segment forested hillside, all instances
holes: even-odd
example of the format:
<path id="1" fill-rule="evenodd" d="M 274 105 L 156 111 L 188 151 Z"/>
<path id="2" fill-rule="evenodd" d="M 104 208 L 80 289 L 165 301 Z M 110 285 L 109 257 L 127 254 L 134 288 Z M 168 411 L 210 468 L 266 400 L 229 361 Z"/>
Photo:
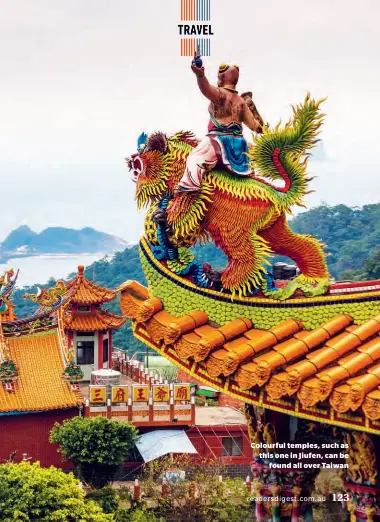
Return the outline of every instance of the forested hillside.
<path id="1" fill-rule="evenodd" d="M 327 259 L 331 276 L 337 279 L 371 279 L 380 278 L 380 204 L 375 204 L 353 209 L 342 205 L 332 207 L 324 205 L 300 214 L 291 221 L 291 228 L 297 232 L 315 235 L 326 245 Z M 85 275 L 88 279 L 93 280 L 98 284 L 113 288 L 118 287 L 124 280 L 133 279 L 146 284 L 140 265 L 137 245 L 116 254 L 111 261 L 101 260 L 86 268 Z M 221 251 L 210 245 L 195 248 L 198 259 L 209 263 L 216 269 L 222 268 L 225 264 L 225 257 Z M 129 325 L 125 325 L 122 329 L 115 333 L 115 345 L 124 348 L 130 347 L 131 351 L 143 348 L 132 336 Z M 14 299 L 19 317 L 26 316 L 32 313 L 35 308 L 34 303 L 22 299 L 22 295 L 26 292 L 35 292 L 36 286 L 15 291 Z M 119 311 L 117 303 L 109 303 L 108 308 L 115 312 Z M 52 279 L 49 284 L 55 283 Z M 275 257 L 273 261 L 280 259 Z"/>
<path id="2" fill-rule="evenodd" d="M 350 208 L 344 205 L 332 206 L 323 205 L 300 214 L 292 220 L 291 225 L 293 230 L 300 233 L 312 234 L 321 239 L 327 246 L 329 271 L 334 278 L 346 277 L 344 273 L 348 269 L 355 270 L 362 269 L 366 260 L 380 250 L 380 204 L 373 204 L 358 208 Z"/>

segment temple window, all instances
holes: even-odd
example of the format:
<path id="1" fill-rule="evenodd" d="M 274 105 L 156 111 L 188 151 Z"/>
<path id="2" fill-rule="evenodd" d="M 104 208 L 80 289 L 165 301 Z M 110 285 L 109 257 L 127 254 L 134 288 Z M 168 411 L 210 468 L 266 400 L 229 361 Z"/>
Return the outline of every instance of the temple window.
<path id="1" fill-rule="evenodd" d="M 77 344 L 77 363 L 80 364 L 93 364 L 94 362 L 94 341 L 77 341 L 76 346 Z"/>
<path id="2" fill-rule="evenodd" d="M 243 438 L 241 437 L 222 437 L 222 456 L 241 456 L 242 454 L 242 448 Z"/>
<path id="3" fill-rule="evenodd" d="M 91 306 L 89 305 L 79 305 L 77 309 L 78 312 L 81 313 L 87 313 L 91 312 Z"/>
<path id="4" fill-rule="evenodd" d="M 103 340 L 103 363 L 104 363 L 108 362 L 109 356 L 108 358 L 109 352 L 109 342 L 108 338 L 107 338 Z"/>

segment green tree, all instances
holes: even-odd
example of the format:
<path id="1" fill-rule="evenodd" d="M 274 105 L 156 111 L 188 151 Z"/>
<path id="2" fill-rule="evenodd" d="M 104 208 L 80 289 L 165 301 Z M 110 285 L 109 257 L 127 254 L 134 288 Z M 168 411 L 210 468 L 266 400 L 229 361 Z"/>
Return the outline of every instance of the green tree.
<path id="1" fill-rule="evenodd" d="M 26 521 L 51 522 L 105 522 L 113 520 L 113 516 L 105 514 L 93 501 L 85 502 L 84 495 L 72 473 L 67 474 L 53 467 L 47 468 L 41 468 L 39 463 L 23 463 L 17 464 L 11 463 L 0 465 L 0 519 L 5 522 Z"/>
<path id="2" fill-rule="evenodd" d="M 371 280 L 380 279 L 380 250 L 379 250 L 365 262 L 364 267 L 364 271 L 367 277 Z"/>
<path id="3" fill-rule="evenodd" d="M 86 418 L 80 417 L 75 417 L 64 421 L 62 425 L 56 423 L 51 431 L 50 438 L 51 442 L 59 445 L 59 450 L 66 459 L 74 463 L 78 468 L 82 478 L 97 487 L 102 487 L 109 481 L 118 465 L 122 463 L 134 446 L 137 435 L 137 430 L 131 423 L 112 421 L 103 417 Z"/>
<path id="4" fill-rule="evenodd" d="M 345 270 L 352 269 L 357 270 L 361 268 L 366 260 L 378 250 L 380 245 L 380 204 L 365 205 L 361 208 L 350 208 L 344 205 L 330 206 L 325 204 L 301 213 L 290 221 L 290 226 L 296 233 L 311 234 L 319 238 L 327 247 L 326 251 L 329 255 L 327 261 L 331 276 L 341 279 Z"/>
<path id="5" fill-rule="evenodd" d="M 342 275 L 343 279 L 358 281 L 369 280 L 375 280 L 380 279 L 380 249 L 371 256 L 366 260 L 361 268 L 357 270 L 349 269 L 344 271 Z"/>

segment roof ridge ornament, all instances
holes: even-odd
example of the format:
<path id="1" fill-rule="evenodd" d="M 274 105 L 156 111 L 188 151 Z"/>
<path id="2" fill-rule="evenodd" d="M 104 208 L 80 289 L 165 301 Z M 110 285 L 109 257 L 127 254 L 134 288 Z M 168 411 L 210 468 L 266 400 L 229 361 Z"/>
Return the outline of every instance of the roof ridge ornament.
<path id="1" fill-rule="evenodd" d="M 54 286 L 46 289 L 44 288 L 37 287 L 37 291 L 36 294 L 30 293 L 24 294 L 22 298 L 28 299 L 39 304 L 42 308 L 42 310 L 45 310 L 45 307 L 52 307 L 52 310 L 55 310 L 62 302 L 62 297 L 68 290 L 66 285 L 63 280 L 58 280 Z"/>
<path id="2" fill-rule="evenodd" d="M 8 309 L 8 305 L 13 293 L 18 276 L 19 270 L 15 273 L 13 267 L 4 271 L 2 276 L 0 276 L 0 315 L 5 313 Z"/>
<path id="3" fill-rule="evenodd" d="M 4 383 L 12 383 L 13 381 L 17 381 L 19 377 L 16 363 L 13 360 L 7 359 L 0 363 L 0 380 Z"/>

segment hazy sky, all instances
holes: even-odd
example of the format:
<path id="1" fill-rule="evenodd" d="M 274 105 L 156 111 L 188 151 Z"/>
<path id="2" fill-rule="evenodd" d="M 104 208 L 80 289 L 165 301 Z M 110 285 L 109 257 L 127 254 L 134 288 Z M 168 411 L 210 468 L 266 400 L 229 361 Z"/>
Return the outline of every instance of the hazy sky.
<path id="1" fill-rule="evenodd" d="M 163 130 L 169 133 L 191 128 L 200 136 L 205 133 L 207 122 L 207 103 L 198 92 L 188 59 L 180 56 L 180 42 L 177 25 L 180 21 L 180 0 L 0 0 L 0 61 L 1 65 L 0 168 L 2 183 L 2 207 L 0 227 L 0 241 L 14 227 L 25 223 L 37 231 L 52 225 L 80 228 L 88 225 L 136 242 L 142 230 L 142 214 L 135 211 L 134 188 L 123 158 L 135 151 L 137 137 L 143 131 Z M 239 63 L 241 69 L 240 90 L 253 90 L 257 104 L 264 118 L 271 123 L 290 117 L 290 104 L 301 102 L 307 89 L 315 97 L 329 96 L 324 108 L 328 115 L 323 134 L 323 146 L 317 152 L 311 165 L 312 174 L 318 176 L 311 186 L 316 192 L 308 197 L 308 204 L 313 207 L 323 201 L 332 204 L 362 205 L 379 201 L 380 175 L 380 72 L 379 68 L 380 34 L 378 27 L 380 4 L 379 0 L 265 0 L 211 0 L 212 57 L 204 60 L 207 74 L 214 80 L 219 62 Z"/>

